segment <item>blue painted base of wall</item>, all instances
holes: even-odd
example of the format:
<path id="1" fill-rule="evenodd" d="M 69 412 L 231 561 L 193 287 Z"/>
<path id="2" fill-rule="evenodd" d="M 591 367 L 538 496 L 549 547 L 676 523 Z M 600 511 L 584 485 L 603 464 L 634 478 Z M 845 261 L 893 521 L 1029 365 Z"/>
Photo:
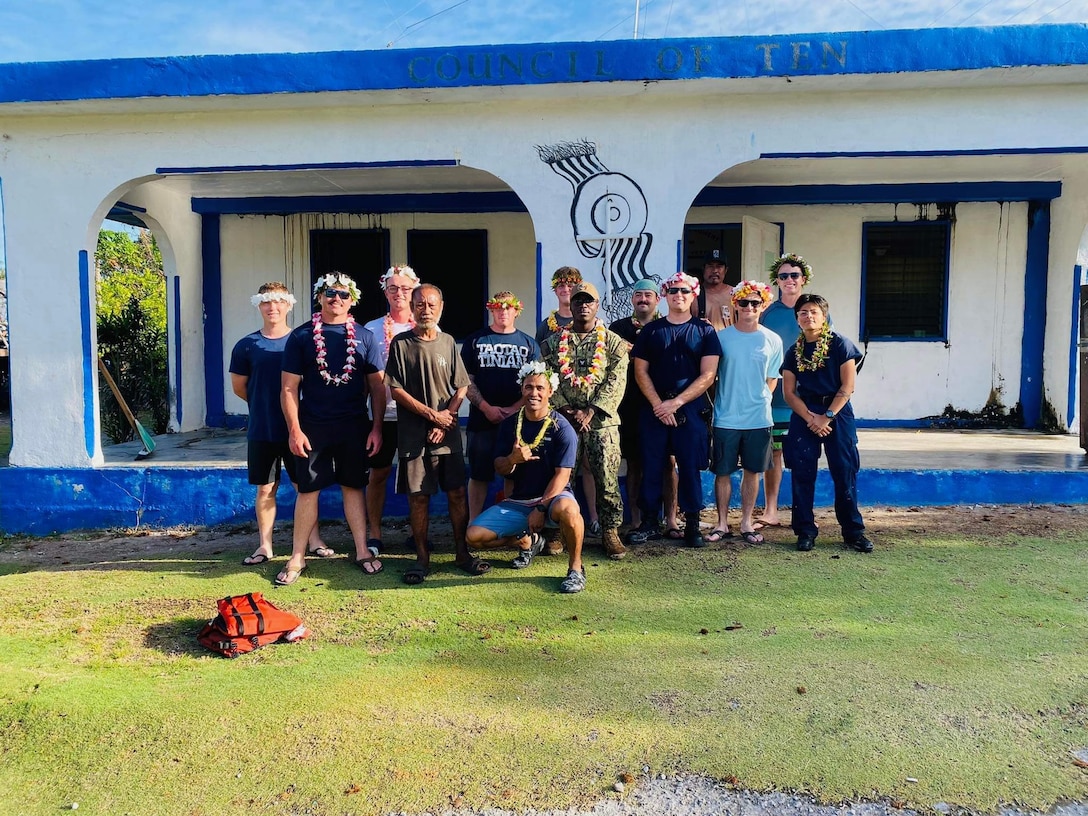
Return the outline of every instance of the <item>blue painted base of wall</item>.
<path id="1" fill-rule="evenodd" d="M 254 488 L 248 484 L 245 469 L 120 468 L 70 469 L 0 468 L 0 533 L 43 535 L 87 529 L 247 524 L 253 520 Z M 964 504 L 1088 503 L 1088 471 L 988 471 L 984 470 L 920 471 L 870 469 L 860 472 L 857 486 L 863 506 L 938 506 Z M 320 499 L 321 518 L 342 518 L 342 504 L 337 490 L 325 490 Z M 820 508 L 833 505 L 833 487 L 827 471 L 820 471 L 815 500 Z M 407 516 L 406 497 L 393 493 L 391 479 L 385 514 L 390 517 Z M 295 493 L 288 483 L 277 494 L 281 518 L 290 518 Z M 706 507 L 713 505 L 713 476 L 703 473 L 703 500 Z M 432 516 L 446 516 L 447 510 L 444 494 L 431 499 Z M 782 485 L 782 504 L 789 504 L 790 482 L 788 471 Z M 734 505 L 739 498 L 739 479 L 734 478 Z"/>

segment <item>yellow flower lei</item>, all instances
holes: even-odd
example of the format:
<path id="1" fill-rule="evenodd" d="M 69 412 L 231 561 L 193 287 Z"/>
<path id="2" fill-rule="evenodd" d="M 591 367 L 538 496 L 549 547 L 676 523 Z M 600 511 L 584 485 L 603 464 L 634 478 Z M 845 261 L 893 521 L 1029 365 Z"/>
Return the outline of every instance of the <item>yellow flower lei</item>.
<path id="1" fill-rule="evenodd" d="M 570 332 L 567 328 L 563 329 L 560 335 L 557 351 L 560 375 L 566 379 L 575 387 L 584 387 L 593 385 L 603 370 L 606 357 L 606 348 L 605 339 L 607 331 L 603 324 L 598 324 L 595 329 L 596 335 L 595 349 L 589 371 L 584 376 L 575 374 L 571 353 L 570 340 Z"/>
<path id="2" fill-rule="evenodd" d="M 829 353 L 832 337 L 830 325 L 825 322 L 817 339 L 812 358 L 808 360 L 804 358 L 803 353 L 805 338 L 802 332 L 798 337 L 795 350 L 798 372 L 816 371 L 826 363 Z"/>
<path id="3" fill-rule="evenodd" d="M 554 332 L 559 331 L 559 325 L 557 320 L 558 310 L 554 310 L 546 320 L 549 331 Z"/>
<path id="4" fill-rule="evenodd" d="M 630 319 L 636 330 L 636 334 L 640 333 L 645 324 L 641 323 L 633 314 Z M 659 312 L 656 309 L 647 322 L 651 322 L 660 318 L 661 316 Z"/>
<path id="5" fill-rule="evenodd" d="M 552 418 L 550 412 L 545 418 L 542 426 L 538 434 L 531 443 L 527 443 L 522 437 L 522 432 L 524 416 L 524 407 L 518 411 L 515 430 L 516 440 L 519 444 L 528 444 L 530 450 L 535 450 L 543 441 L 546 433 L 552 422 Z"/>

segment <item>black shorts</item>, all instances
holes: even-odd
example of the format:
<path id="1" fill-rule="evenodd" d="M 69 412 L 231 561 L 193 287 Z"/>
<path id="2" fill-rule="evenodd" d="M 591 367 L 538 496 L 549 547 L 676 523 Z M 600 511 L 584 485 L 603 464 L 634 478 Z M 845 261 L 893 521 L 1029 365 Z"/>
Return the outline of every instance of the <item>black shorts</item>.
<path id="1" fill-rule="evenodd" d="M 446 454 L 432 454 L 425 450 L 421 455 L 410 459 L 400 458 L 397 474 L 397 492 L 410 495 L 436 495 L 440 490 L 447 493 L 465 486 L 466 470 L 463 456 L 460 450 Z"/>
<path id="2" fill-rule="evenodd" d="M 619 437 L 621 458 L 626 460 L 630 463 L 641 464 L 642 460 L 642 446 L 639 436 L 638 421 L 637 417 L 621 417 L 621 423 L 619 427 Z"/>
<path id="3" fill-rule="evenodd" d="M 366 441 L 371 425 L 366 416 L 359 419 L 302 428 L 309 440 L 311 448 L 308 457 L 296 457 L 296 474 L 299 494 L 316 492 L 335 484 L 345 487 L 361 489 L 367 484 L 369 463 L 366 448 Z"/>
<path id="4" fill-rule="evenodd" d="M 490 483 L 495 477 L 495 446 L 498 430 L 497 426 L 493 429 L 473 430 L 467 431 L 467 455 L 469 466 L 469 478 Z"/>
<path id="5" fill-rule="evenodd" d="M 385 420 L 382 427 L 382 446 L 380 450 L 369 458 L 369 465 L 371 469 L 381 469 L 391 467 L 397 453 L 397 425 L 396 421 Z"/>
<path id="6" fill-rule="evenodd" d="M 769 469 L 772 463 L 771 428 L 745 430 L 727 429 L 713 427 L 713 459 L 710 470 L 717 476 L 727 476 L 741 468 L 751 473 L 762 473 Z"/>
<path id="7" fill-rule="evenodd" d="M 292 484 L 296 481 L 296 457 L 292 454 L 286 441 L 276 442 L 248 440 L 247 448 L 248 482 L 253 485 L 266 485 L 280 482 L 281 464 Z"/>

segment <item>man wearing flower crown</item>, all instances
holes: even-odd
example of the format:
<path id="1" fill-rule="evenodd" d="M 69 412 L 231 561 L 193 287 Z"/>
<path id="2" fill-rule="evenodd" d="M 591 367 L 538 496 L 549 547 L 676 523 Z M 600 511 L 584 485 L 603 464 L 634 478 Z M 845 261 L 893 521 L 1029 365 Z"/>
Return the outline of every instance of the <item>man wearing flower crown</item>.
<path id="1" fill-rule="evenodd" d="M 756 529 L 754 515 L 760 476 L 770 466 L 772 437 L 771 397 L 777 383 L 783 356 L 782 342 L 775 333 L 759 324 L 760 314 L 772 299 L 770 286 L 750 279 L 734 286 L 732 305 L 736 315 L 734 322 L 717 333 L 722 350 L 714 396 L 712 469 L 715 475 L 715 494 L 718 519 L 716 527 L 705 539 L 710 543 L 720 542 L 730 535 L 728 516 L 732 490 L 731 475 L 741 468 L 741 517 L 739 530 L 741 538 L 750 545 L 760 544 L 765 539 Z"/>
<path id="2" fill-rule="evenodd" d="M 470 405 L 467 429 L 467 454 L 469 465 L 468 499 L 469 517 L 474 519 L 483 509 L 489 486 L 495 477 L 494 462 L 495 437 L 500 423 L 520 409 L 524 405 L 517 373 L 528 362 L 540 359 L 540 349 L 535 339 L 515 327 L 515 321 L 522 311 L 522 302 L 511 291 L 500 291 L 485 304 L 490 317 L 489 325 L 470 336 L 463 343 L 460 352 L 470 379 L 468 394 Z"/>
<path id="3" fill-rule="evenodd" d="M 558 300 L 558 308 L 551 313 L 538 327 L 535 338 L 539 345 L 543 343 L 548 336 L 557 332 L 564 326 L 569 326 L 573 319 L 571 308 L 571 293 L 574 286 L 583 280 L 581 273 L 577 268 L 565 266 L 557 269 L 551 279 L 551 287 Z"/>
<path id="4" fill-rule="evenodd" d="M 467 531 L 468 544 L 473 548 L 494 549 L 516 546 L 519 551 L 511 565 L 516 569 L 528 567 L 544 547 L 543 528 L 557 526 L 569 555 L 568 574 L 559 587 L 562 593 L 577 593 L 585 588 L 586 580 L 581 554 L 584 532 L 584 523 L 576 500 L 570 488 L 571 475 L 577 459 L 578 439 L 573 427 L 548 404 L 559 380 L 541 361 L 525 364 L 517 374 L 525 404 L 518 412 L 501 423 L 496 444 L 495 469 L 512 483 L 511 494 L 501 503 L 491 507 L 473 519 Z"/>
<path id="5" fill-rule="evenodd" d="M 336 483 L 341 488 L 345 518 L 351 531 L 356 549 L 355 564 L 370 576 L 382 571 L 382 562 L 368 550 L 364 489 L 367 482 L 368 457 L 381 449 L 385 397 L 380 350 L 369 332 L 359 330 L 349 310 L 361 295 L 353 279 L 337 271 L 318 278 L 313 290 L 319 309 L 306 324 L 295 329 L 287 339 L 283 361 L 281 403 L 288 428 L 290 449 L 299 458 L 297 472 L 299 494 L 295 505 L 293 553 L 286 566 L 276 577 L 277 586 L 293 584 L 305 568 L 307 538 L 318 517 L 319 491 Z M 372 422 L 367 415 L 368 395 L 375 413 Z"/>
<path id="6" fill-rule="evenodd" d="M 700 531 L 699 516 L 702 509 L 701 471 L 707 467 L 710 405 L 705 394 L 713 383 L 722 352 L 713 325 L 692 315 L 691 307 L 699 291 L 699 281 L 679 271 L 661 285 L 668 307 L 667 316 L 644 327 L 631 352 L 637 382 L 648 402 L 640 417 L 640 432 L 644 447 L 644 471 L 639 501 L 642 514 L 642 526 L 628 533 L 628 544 L 642 544 L 655 535 L 662 506 L 663 474 L 670 455 L 675 457 L 678 475 L 678 504 L 685 517 L 684 544 L 695 547 L 706 546 Z"/>
<path id="7" fill-rule="evenodd" d="M 364 328 L 372 334 L 380 349 L 383 371 L 388 360 L 389 348 L 393 337 L 403 332 L 411 330 L 415 325 L 411 304 L 411 293 L 422 284 L 412 267 L 405 265 L 393 265 L 381 276 L 379 283 L 389 307 L 387 314 L 365 324 Z M 397 448 L 397 405 L 385 385 L 386 401 L 382 447 L 370 460 L 370 473 L 366 495 L 367 512 L 369 529 L 368 546 L 376 556 L 383 545 L 381 528 L 387 484 Z"/>
<path id="8" fill-rule="evenodd" d="M 794 307 L 805 286 L 812 280 L 812 268 L 803 257 L 794 253 L 781 255 L 770 267 L 771 284 L 778 288 L 779 296 L 761 315 L 759 323 L 777 333 L 785 349 L 795 342 L 799 333 Z M 772 395 L 773 436 L 772 445 L 772 464 L 764 475 L 765 509 L 758 521 L 767 526 L 781 526 L 778 506 L 779 494 L 784 469 L 782 448 L 790 423 L 791 410 L 785 399 L 783 388 L 777 388 Z"/>
<path id="9" fill-rule="evenodd" d="M 430 557 L 428 542 L 430 497 L 441 490 L 446 494 L 456 553 L 455 565 L 470 575 L 481 575 L 489 571 L 490 565 L 471 555 L 466 547 L 465 535 L 468 519 L 465 485 L 466 475 L 458 413 L 469 386 L 468 376 L 453 337 L 438 330 L 444 303 L 442 291 L 432 284 L 423 284 L 412 293 L 412 301 L 416 327 L 393 338 L 385 378 L 398 405 L 398 492 L 408 495 L 410 522 L 416 553 L 416 564 L 403 575 L 406 584 L 421 584 L 429 573 Z"/>
<path id="10" fill-rule="evenodd" d="M 855 422 L 850 398 L 854 389 L 857 362 L 863 355 L 852 341 L 832 330 L 827 320 L 829 309 L 827 301 L 817 294 L 801 294 L 794 307 L 801 333 L 785 352 L 781 370 L 785 397 L 793 412 L 789 431 L 784 444 L 784 463 L 791 471 L 792 495 L 792 527 L 797 536 L 796 548 L 800 551 L 812 551 L 818 532 L 813 509 L 817 470 L 821 449 L 825 452 L 834 487 L 835 511 L 845 545 L 863 553 L 872 553 L 874 544 L 865 534 L 865 524 L 858 508 L 856 479 L 860 466 Z"/>
<path id="11" fill-rule="evenodd" d="M 552 398 L 552 404 L 568 421 L 578 434 L 593 481 L 603 547 L 610 558 L 621 559 L 627 554 L 617 532 L 624 516 L 618 481 L 620 461 L 619 436 L 619 406 L 625 390 L 628 361 L 626 342 L 596 319 L 600 303 L 598 291 L 592 283 L 580 282 L 573 287 L 571 297 L 573 322 L 547 338 L 542 347 L 544 360 L 551 369 L 558 372 L 559 384 Z"/>
<path id="12" fill-rule="evenodd" d="M 272 536 L 277 511 L 276 498 L 282 465 L 292 483 L 296 483 L 295 470 L 296 460 L 288 445 L 288 431 L 280 404 L 281 373 L 284 348 L 291 330 L 287 323 L 287 316 L 296 301 L 283 282 L 263 283 L 251 300 L 261 315 L 262 327 L 239 340 L 233 349 L 229 368 L 233 393 L 246 402 L 249 410 L 247 429 L 247 462 L 249 483 L 256 486 L 255 510 L 259 544 L 254 553 L 241 560 L 244 566 L 262 565 L 273 557 Z M 320 557 L 329 557 L 335 553 L 321 540 L 316 522 L 308 538 L 308 553 Z"/>

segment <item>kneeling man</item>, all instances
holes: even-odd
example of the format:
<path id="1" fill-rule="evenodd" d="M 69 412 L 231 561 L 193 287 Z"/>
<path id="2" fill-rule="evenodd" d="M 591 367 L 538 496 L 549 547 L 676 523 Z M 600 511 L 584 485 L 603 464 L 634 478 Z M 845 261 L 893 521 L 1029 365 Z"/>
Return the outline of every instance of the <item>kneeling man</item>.
<path id="1" fill-rule="evenodd" d="M 569 556 L 568 575 L 559 587 L 562 593 L 577 593 L 585 588 L 586 580 L 581 558 L 584 525 L 577 502 L 570 488 L 570 478 L 577 460 L 578 438 L 570 424 L 550 407 L 549 400 L 557 385 L 557 377 L 540 362 L 531 362 L 521 368 L 518 376 L 525 407 L 500 424 L 495 451 L 510 451 L 495 458 L 495 469 L 513 483 L 513 491 L 505 501 L 486 510 L 472 521 L 467 531 L 467 543 L 472 548 L 494 549 L 515 546 L 521 551 L 511 564 L 515 568 L 526 568 L 545 545 L 540 531 L 546 526 L 558 526 Z"/>

